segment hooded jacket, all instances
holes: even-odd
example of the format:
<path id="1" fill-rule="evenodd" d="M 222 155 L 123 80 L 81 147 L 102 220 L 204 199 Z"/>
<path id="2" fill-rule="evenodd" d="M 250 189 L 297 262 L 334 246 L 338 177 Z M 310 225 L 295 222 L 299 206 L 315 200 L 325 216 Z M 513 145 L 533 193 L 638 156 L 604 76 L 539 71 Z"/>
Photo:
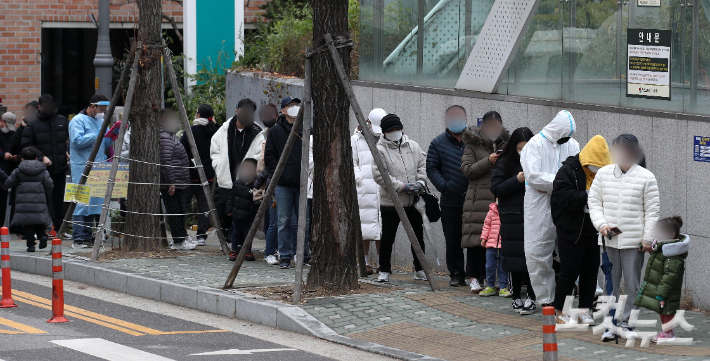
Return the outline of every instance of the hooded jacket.
<path id="1" fill-rule="evenodd" d="M 253 220 L 257 212 L 261 202 L 255 202 L 253 199 L 253 183 L 249 184 L 246 184 L 242 181 L 237 179 L 233 184 L 231 191 L 231 193 L 226 205 L 226 212 L 231 215 L 232 219 L 237 220 L 248 221 Z"/>
<path id="2" fill-rule="evenodd" d="M 501 138 L 497 143 L 480 133 L 480 127 L 468 126 L 463 134 L 462 139 L 466 145 L 463 154 L 461 164 L 461 172 L 469 179 L 468 186 L 463 206 L 462 247 L 467 248 L 476 247 L 481 245 L 480 239 L 485 219 L 489 209 L 489 205 L 496 200 L 490 190 L 490 184 L 492 172 L 495 165 L 491 163 L 488 157 L 499 149 L 503 149 L 510 137 L 508 132 L 504 127 L 501 133 Z"/>
<path id="3" fill-rule="evenodd" d="M 262 155 L 261 148 L 261 144 L 264 140 L 264 133 L 258 125 L 254 124 L 251 127 L 243 129 L 240 133 L 235 126 L 231 127 L 232 122 L 236 122 L 236 117 L 232 117 L 224 123 L 222 125 L 211 138 L 210 149 L 210 153 L 211 163 L 215 173 L 217 184 L 220 188 L 231 189 L 232 185 L 233 177 L 232 173 L 240 164 L 243 159 L 250 158 L 254 159 L 258 162 Z M 238 153 L 240 159 L 234 159 L 232 153 Z M 229 134 L 230 127 L 233 131 L 231 138 Z M 233 141 L 230 147 L 230 139 Z M 235 147 L 239 149 L 235 152 Z"/>
<path id="4" fill-rule="evenodd" d="M 682 296 L 682 287 L 685 268 L 685 261 L 688 254 L 690 237 L 682 233 L 679 238 L 658 245 L 656 249 L 652 251 L 646 265 L 644 279 L 636 298 L 635 305 L 649 309 L 664 315 L 674 315 L 679 308 Z M 665 300 L 665 307 L 660 307 L 660 300 Z"/>
<path id="5" fill-rule="evenodd" d="M 381 192 L 380 187 L 374 179 L 373 169 L 374 165 L 374 160 L 366 141 L 362 131 L 356 129 L 351 139 L 351 143 L 356 184 L 362 234 L 363 240 L 380 240 L 381 232 L 380 195 Z"/>
<path id="6" fill-rule="evenodd" d="M 525 190 L 525 185 L 517 180 L 517 174 L 522 171 L 522 167 L 519 165 L 514 169 L 512 177 L 507 177 L 505 173 L 507 162 L 512 161 L 508 156 L 503 158 L 499 158 L 493 171 L 491 179 L 491 191 L 498 200 L 498 208 L 501 225 L 500 231 L 501 237 L 501 252 L 503 269 L 508 272 L 527 272 L 524 244 L 524 234 L 523 213 Z"/>
<path id="7" fill-rule="evenodd" d="M 176 189 L 185 189 L 191 183 L 190 180 L 188 168 L 190 165 L 188 157 L 184 147 L 174 135 L 161 128 L 160 133 L 160 159 L 161 165 L 169 165 L 161 167 L 160 173 L 161 183 L 161 189 L 167 189 L 170 185 L 174 185 Z"/>
<path id="8" fill-rule="evenodd" d="M 427 155 L 427 175 L 434 186 L 441 194 L 440 206 L 458 207 L 462 207 L 469 182 L 468 178 L 461 172 L 461 160 L 464 152 L 465 144 L 463 141 L 459 141 L 447 130 L 431 141 Z"/>
<path id="9" fill-rule="evenodd" d="M 22 148 L 32 146 L 38 151 L 37 157 L 41 161 L 45 155 L 53 164 L 46 168 L 52 174 L 65 174 L 69 168 L 66 153 L 66 146 L 69 135 L 68 126 L 69 122 L 66 117 L 55 113 L 52 117 L 48 118 L 39 110 L 37 119 L 29 123 L 23 131 L 21 145 Z"/>
<path id="10" fill-rule="evenodd" d="M 426 157 L 418 143 L 412 140 L 405 134 L 399 142 L 389 141 L 383 135 L 377 143 L 377 147 L 385 164 L 386 170 L 379 170 L 375 164 L 372 165 L 374 179 L 382 188 L 386 187 L 382 176 L 389 176 L 398 195 L 403 207 L 409 207 L 413 206 L 417 199 L 417 195 L 406 193 L 403 189 L 405 183 L 415 183 L 419 182 L 425 184 L 427 179 L 426 172 Z M 394 203 L 386 190 L 381 193 L 381 206 L 386 207 L 393 207 Z"/>
<path id="11" fill-rule="evenodd" d="M 484 248 L 501 248 L 501 242 L 500 233 L 501 221 L 500 221 L 498 205 L 495 203 L 491 203 L 489 207 L 489 211 L 487 214 L 482 231 L 481 238 L 482 241 L 486 241 L 485 242 Z"/>
<path id="12" fill-rule="evenodd" d="M 196 119 L 191 127 L 199 157 L 203 166 L 203 169 L 207 180 L 213 180 L 215 176 L 215 172 L 210 157 L 210 148 L 212 136 L 216 133 L 218 127 L 215 123 L 204 118 Z M 181 137 L 180 141 L 185 148 L 189 160 L 194 158 L 186 133 L 185 132 Z M 199 174 L 196 168 L 189 168 L 190 180 L 195 181 L 200 181 Z"/>
<path id="13" fill-rule="evenodd" d="M 33 225 L 42 225 L 46 226 L 52 223 L 46 201 L 47 197 L 53 191 L 53 182 L 49 173 L 42 162 L 38 160 L 23 160 L 20 164 L 5 181 L 3 186 L 5 189 L 16 188 L 15 211 L 11 224 L 12 226 Z"/>
<path id="14" fill-rule="evenodd" d="M 286 117 L 282 114 L 278 119 L 276 124 L 269 130 L 265 148 L 265 165 L 269 170 L 270 174 L 274 174 L 276 168 L 280 157 L 285 147 L 288 137 L 291 132 L 293 125 L 287 121 Z M 278 185 L 287 187 L 298 188 L 300 185 L 300 181 L 302 134 L 302 128 L 297 131 L 298 136 L 295 141 L 287 159 L 285 167 L 278 181 Z"/>

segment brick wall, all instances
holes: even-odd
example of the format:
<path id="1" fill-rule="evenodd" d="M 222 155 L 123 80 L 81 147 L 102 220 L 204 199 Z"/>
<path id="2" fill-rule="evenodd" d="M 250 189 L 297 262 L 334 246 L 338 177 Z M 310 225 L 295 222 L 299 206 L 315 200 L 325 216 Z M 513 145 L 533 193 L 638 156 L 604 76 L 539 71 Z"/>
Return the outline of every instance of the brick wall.
<path id="1" fill-rule="evenodd" d="M 248 6 L 246 7 L 244 12 L 245 16 L 245 23 L 254 23 L 258 21 L 258 18 L 263 11 L 258 8 L 266 3 L 270 0 L 245 0 L 245 5 L 247 5 L 247 1 L 249 1 Z"/>

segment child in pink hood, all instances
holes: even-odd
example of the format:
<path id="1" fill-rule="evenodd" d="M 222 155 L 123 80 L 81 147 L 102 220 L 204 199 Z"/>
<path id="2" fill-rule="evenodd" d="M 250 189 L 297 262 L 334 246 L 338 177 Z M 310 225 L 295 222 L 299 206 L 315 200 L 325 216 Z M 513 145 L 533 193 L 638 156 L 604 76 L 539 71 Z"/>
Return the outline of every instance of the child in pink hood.
<path id="1" fill-rule="evenodd" d="M 481 236 L 481 246 L 486 248 L 486 277 L 487 287 L 478 294 L 483 297 L 492 296 L 496 294 L 501 297 L 512 297 L 512 293 L 508 289 L 508 274 L 503 269 L 500 251 L 501 244 L 500 235 L 500 220 L 497 201 L 495 203 L 491 203 L 484 224 Z M 499 290 L 496 289 L 496 271 L 499 284 Z"/>

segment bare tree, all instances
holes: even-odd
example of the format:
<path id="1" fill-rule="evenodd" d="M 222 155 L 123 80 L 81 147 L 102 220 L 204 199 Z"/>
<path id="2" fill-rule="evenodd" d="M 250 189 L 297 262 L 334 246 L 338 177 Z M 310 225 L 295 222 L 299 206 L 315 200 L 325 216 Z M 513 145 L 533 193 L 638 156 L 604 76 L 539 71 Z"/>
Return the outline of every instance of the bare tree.
<path id="1" fill-rule="evenodd" d="M 312 249 L 313 253 L 312 267 L 308 274 L 307 287 L 311 289 L 320 289 L 330 292 L 344 293 L 357 288 L 356 247 L 356 227 L 360 227 L 353 213 L 357 214 L 358 208 L 351 148 L 349 138 L 349 101 L 340 81 L 333 62 L 325 45 L 323 35 L 329 33 L 336 39 L 348 38 L 348 0 L 312 0 L 313 14 L 313 44 L 316 49 L 323 49 L 314 54 L 312 59 L 313 73 L 312 86 L 314 130 L 314 181 Z M 339 52 L 348 73 L 351 66 L 350 47 L 340 47 Z M 304 146 L 309 143 L 304 139 Z"/>

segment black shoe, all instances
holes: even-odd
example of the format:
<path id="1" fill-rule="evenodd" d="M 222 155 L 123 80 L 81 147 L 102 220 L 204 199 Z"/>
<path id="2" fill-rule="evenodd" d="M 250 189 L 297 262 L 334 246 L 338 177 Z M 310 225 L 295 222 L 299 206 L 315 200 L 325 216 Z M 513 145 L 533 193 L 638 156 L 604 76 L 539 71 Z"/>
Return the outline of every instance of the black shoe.
<path id="1" fill-rule="evenodd" d="M 279 268 L 282 269 L 289 269 L 291 261 L 286 259 L 282 259 L 279 264 Z"/>
<path id="2" fill-rule="evenodd" d="M 27 248 L 27 252 L 35 252 L 35 246 L 31 246 Z"/>
<path id="3" fill-rule="evenodd" d="M 465 287 L 466 285 L 465 279 L 457 277 L 452 277 L 449 283 L 449 286 L 454 287 Z"/>
<path id="4" fill-rule="evenodd" d="M 245 261 L 255 261 L 255 257 L 252 252 L 247 252 L 246 254 Z"/>
<path id="5" fill-rule="evenodd" d="M 236 261 L 238 254 L 238 252 L 236 251 L 230 251 L 229 256 L 229 261 L 233 261 L 232 262 Z"/>
<path id="6" fill-rule="evenodd" d="M 39 249 L 45 249 L 47 246 L 47 237 L 41 237 L 39 240 Z"/>

